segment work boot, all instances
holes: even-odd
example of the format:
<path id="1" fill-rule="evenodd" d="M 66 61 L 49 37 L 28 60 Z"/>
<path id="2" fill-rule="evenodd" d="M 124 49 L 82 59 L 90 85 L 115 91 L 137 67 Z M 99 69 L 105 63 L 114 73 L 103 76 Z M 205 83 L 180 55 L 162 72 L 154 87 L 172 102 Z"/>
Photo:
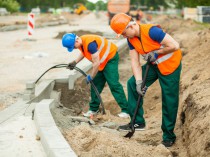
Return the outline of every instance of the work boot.
<path id="1" fill-rule="evenodd" d="M 171 147 L 175 142 L 176 141 L 172 141 L 168 140 L 169 141 L 162 141 L 162 144 L 167 148 Z"/>
<path id="2" fill-rule="evenodd" d="M 145 130 L 145 123 L 140 123 L 138 124 L 134 124 L 134 127 L 136 131 L 141 131 Z M 131 129 L 131 123 L 125 125 L 119 126 L 118 130 L 123 131 L 130 131 Z"/>
<path id="3" fill-rule="evenodd" d="M 84 118 L 85 117 L 89 117 L 93 115 L 96 115 L 99 111 L 100 110 L 94 111 L 88 110 L 90 111 L 88 111 L 85 113 L 83 113 Z"/>
<path id="4" fill-rule="evenodd" d="M 129 118 L 130 117 L 128 113 L 122 112 L 118 114 L 119 117 L 124 118 Z"/>

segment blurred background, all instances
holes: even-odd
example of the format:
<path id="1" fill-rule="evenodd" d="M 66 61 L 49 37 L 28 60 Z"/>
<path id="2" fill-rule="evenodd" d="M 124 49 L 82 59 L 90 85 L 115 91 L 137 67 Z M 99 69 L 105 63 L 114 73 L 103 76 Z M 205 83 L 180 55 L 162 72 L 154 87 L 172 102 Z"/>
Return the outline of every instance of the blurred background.
<path id="1" fill-rule="evenodd" d="M 112 17 L 114 13 L 119 12 L 124 12 L 131 15 L 135 17 L 140 10 L 146 13 L 153 14 L 177 14 L 184 17 L 184 14 L 191 14 L 197 12 L 191 8 L 195 8 L 199 6 L 210 6 L 210 1 L 206 0 L 198 0 L 200 1 L 194 0 L 102 0 L 71 0 L 44 0 L 46 1 L 40 0 L 35 0 L 31 1 L 25 0 L 0 0 L 0 15 L 16 14 L 21 13 L 26 13 L 31 12 L 37 14 L 42 14 L 46 13 L 51 14 L 59 14 L 64 13 L 77 14 L 79 15 L 84 13 L 100 11 L 107 11 L 108 16 Z M 189 18 L 194 18 L 194 19 L 202 22 L 194 15 Z M 190 8 L 192 9 L 190 11 L 185 8 Z M 147 17 L 150 18 L 152 17 Z"/>

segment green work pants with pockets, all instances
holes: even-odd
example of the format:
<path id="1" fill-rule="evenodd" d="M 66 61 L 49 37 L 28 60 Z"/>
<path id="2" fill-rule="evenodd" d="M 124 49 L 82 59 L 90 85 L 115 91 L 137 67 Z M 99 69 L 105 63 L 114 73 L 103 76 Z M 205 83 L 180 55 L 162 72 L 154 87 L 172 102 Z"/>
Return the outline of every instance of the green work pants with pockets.
<path id="1" fill-rule="evenodd" d="M 162 75 L 159 70 L 157 66 L 158 65 L 153 65 L 151 64 L 146 81 L 146 86 L 148 87 L 151 85 L 158 79 L 161 87 L 162 97 L 162 126 L 161 126 L 163 133 L 163 140 L 165 141 L 169 140 L 170 141 L 175 141 L 176 137 L 174 133 L 174 129 L 176 121 L 179 99 L 179 87 L 181 68 L 181 62 L 179 66 L 172 74 L 168 75 Z M 136 81 L 134 76 L 133 76 L 128 80 L 127 84 L 128 96 L 128 108 L 130 116 L 133 117 L 133 116 L 136 106 L 137 101 L 139 96 L 136 90 Z M 135 123 L 145 123 L 145 121 L 143 115 L 144 114 L 143 107 L 143 99 L 141 100 L 139 110 L 137 114 Z M 142 75 L 144 76 L 146 68 L 146 64 L 142 66 Z"/>
<path id="2" fill-rule="evenodd" d="M 128 105 L 126 97 L 122 86 L 119 81 L 118 65 L 119 61 L 119 56 L 117 52 L 116 54 L 112 59 L 108 61 L 105 67 L 102 71 L 99 71 L 93 80 L 93 82 L 99 92 L 100 93 L 101 93 L 104 87 L 106 82 L 107 82 L 111 91 L 111 92 L 119 106 L 120 106 L 122 112 L 128 113 L 127 106 L 128 108 Z M 91 86 L 91 100 L 89 104 L 90 105 L 90 109 L 89 110 L 93 111 L 97 111 L 99 108 L 100 102 L 93 88 Z"/>

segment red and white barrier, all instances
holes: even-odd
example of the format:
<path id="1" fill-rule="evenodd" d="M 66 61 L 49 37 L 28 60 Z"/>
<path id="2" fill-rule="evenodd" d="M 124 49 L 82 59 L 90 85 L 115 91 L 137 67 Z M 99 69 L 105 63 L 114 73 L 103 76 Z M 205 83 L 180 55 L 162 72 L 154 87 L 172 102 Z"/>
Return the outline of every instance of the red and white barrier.
<path id="1" fill-rule="evenodd" d="M 33 35 L 35 26 L 35 19 L 34 21 L 35 14 L 31 13 L 29 13 L 28 16 L 28 26 L 27 24 L 28 29 L 28 33 L 29 37 L 31 35 Z"/>

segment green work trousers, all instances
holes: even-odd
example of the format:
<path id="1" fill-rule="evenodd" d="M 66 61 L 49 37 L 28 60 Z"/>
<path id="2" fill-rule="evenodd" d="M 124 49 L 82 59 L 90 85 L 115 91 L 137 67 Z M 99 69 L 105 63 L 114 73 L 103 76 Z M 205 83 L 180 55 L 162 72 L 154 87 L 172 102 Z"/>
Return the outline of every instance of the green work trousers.
<path id="1" fill-rule="evenodd" d="M 158 65 L 151 65 L 148 74 L 146 81 L 146 86 L 148 87 L 151 85 L 158 79 L 161 87 L 162 97 L 162 126 L 161 126 L 163 133 L 163 140 L 165 141 L 169 140 L 171 141 L 175 141 L 176 137 L 174 133 L 174 129 L 176 121 L 179 99 L 179 87 L 181 68 L 181 62 L 179 66 L 172 74 L 168 75 L 162 75 L 159 70 L 157 66 Z M 139 96 L 136 90 L 136 81 L 134 76 L 133 76 L 128 80 L 127 84 L 128 96 L 128 108 L 130 116 L 133 117 L 137 102 Z M 136 119 L 135 123 L 145 123 L 145 120 L 143 116 L 144 112 L 143 109 L 143 99 L 141 100 L 139 110 L 137 113 Z M 142 66 L 142 75 L 144 76 L 146 68 L 146 64 Z"/>
<path id="2" fill-rule="evenodd" d="M 116 54 L 112 59 L 108 61 L 105 67 L 102 71 L 99 71 L 93 80 L 93 82 L 99 92 L 100 93 L 101 93 L 104 87 L 106 82 L 107 82 L 111 91 L 111 92 L 119 106 L 120 106 L 122 112 L 128 113 L 127 106 L 128 108 L 128 103 L 122 86 L 119 81 L 118 65 L 119 61 L 119 56 L 117 52 Z M 90 106 L 90 110 L 93 111 L 97 111 L 99 108 L 100 102 L 93 88 L 91 86 L 91 100 L 89 104 Z"/>

